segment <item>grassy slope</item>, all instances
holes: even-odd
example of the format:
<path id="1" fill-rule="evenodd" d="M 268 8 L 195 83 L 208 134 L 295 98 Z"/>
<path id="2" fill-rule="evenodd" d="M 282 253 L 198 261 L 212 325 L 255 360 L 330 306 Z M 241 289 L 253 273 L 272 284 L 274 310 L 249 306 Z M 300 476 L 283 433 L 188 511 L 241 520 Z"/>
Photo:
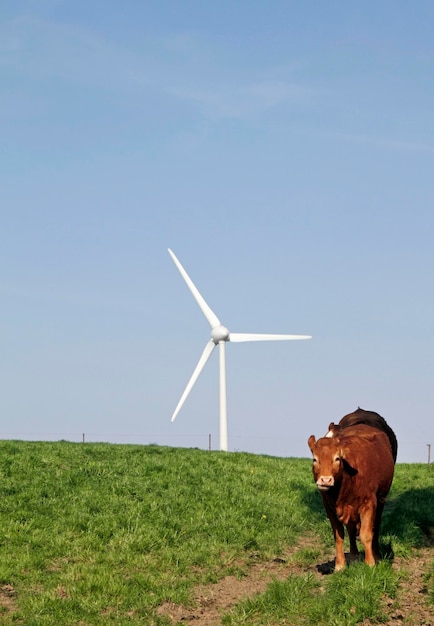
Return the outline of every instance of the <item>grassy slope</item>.
<path id="1" fill-rule="evenodd" d="M 0 585 L 14 590 L 14 610 L 3 612 L 1 623 L 48 624 L 164 624 L 164 618 L 155 618 L 155 609 L 165 601 L 188 603 L 193 584 L 211 582 L 228 573 L 236 573 L 241 562 L 254 552 L 260 558 L 276 557 L 306 531 L 317 532 L 332 547 L 330 532 L 310 472 L 310 461 L 301 459 L 282 459 L 238 453 L 224 454 L 185 449 L 101 444 L 0 442 Z M 392 537 L 394 548 L 402 552 L 422 543 L 430 528 L 434 527 L 433 477 L 424 466 L 398 466 L 390 510 L 385 513 L 384 532 Z M 294 587 L 289 595 L 286 586 L 273 585 L 268 593 L 279 598 L 278 606 L 285 606 L 284 598 L 296 598 L 295 588 L 303 592 L 301 606 L 306 606 L 306 594 L 313 599 L 304 623 L 318 623 L 325 610 L 312 580 L 288 581 Z M 371 586 L 376 598 L 386 589 L 390 594 L 395 583 L 387 563 L 373 574 L 362 565 L 344 573 L 356 588 Z M 276 601 L 263 599 L 259 615 L 271 610 L 277 624 Z M 339 586 L 331 581 L 326 595 L 339 594 Z"/>

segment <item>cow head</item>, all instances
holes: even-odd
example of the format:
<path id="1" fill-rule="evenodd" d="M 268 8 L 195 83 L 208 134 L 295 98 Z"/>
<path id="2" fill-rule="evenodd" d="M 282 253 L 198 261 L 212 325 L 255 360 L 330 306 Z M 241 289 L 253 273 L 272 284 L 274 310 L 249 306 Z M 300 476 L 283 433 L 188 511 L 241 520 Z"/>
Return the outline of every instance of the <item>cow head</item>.
<path id="1" fill-rule="evenodd" d="M 342 471 L 343 457 L 340 447 L 340 442 L 339 438 L 334 436 L 330 437 L 324 437 L 317 440 L 312 434 L 308 440 L 308 444 L 313 456 L 313 461 L 312 470 L 315 481 L 319 490 L 323 492 L 327 491 L 334 486 L 340 476 Z"/>

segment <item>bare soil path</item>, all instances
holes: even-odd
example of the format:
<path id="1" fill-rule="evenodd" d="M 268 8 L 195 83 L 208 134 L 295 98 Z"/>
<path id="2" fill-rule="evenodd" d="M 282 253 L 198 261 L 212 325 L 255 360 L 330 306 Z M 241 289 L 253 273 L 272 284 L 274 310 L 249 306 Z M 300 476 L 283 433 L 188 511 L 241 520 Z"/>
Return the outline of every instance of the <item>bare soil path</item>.
<path id="1" fill-rule="evenodd" d="M 284 580 L 291 574 L 301 575 L 308 572 L 321 579 L 330 569 L 331 562 L 304 567 L 296 564 L 293 556 L 302 546 L 298 546 L 282 558 L 276 561 L 254 563 L 249 566 L 243 578 L 229 576 L 212 585 L 196 587 L 194 597 L 195 607 L 189 608 L 169 603 L 160 607 L 159 613 L 170 617 L 173 624 L 193 622 L 197 626 L 218 626 L 221 622 L 221 616 L 242 600 L 264 592 L 272 580 Z M 393 563 L 394 569 L 404 573 L 396 599 L 385 598 L 385 612 L 390 616 L 386 626 L 434 626 L 434 611 L 428 600 L 428 588 L 426 576 L 434 559 L 434 547 L 427 547 L 413 553 L 408 559 L 396 558 Z M 368 626 L 372 624 L 369 620 L 365 620 L 362 626 Z"/>

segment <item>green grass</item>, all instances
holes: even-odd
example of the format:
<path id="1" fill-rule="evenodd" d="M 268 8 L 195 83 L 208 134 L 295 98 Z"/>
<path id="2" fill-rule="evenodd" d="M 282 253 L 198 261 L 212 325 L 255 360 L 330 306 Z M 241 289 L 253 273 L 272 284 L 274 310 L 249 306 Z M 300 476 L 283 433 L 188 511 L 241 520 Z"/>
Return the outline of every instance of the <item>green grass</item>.
<path id="1" fill-rule="evenodd" d="M 278 557 L 308 532 L 317 534 L 334 555 L 331 532 L 311 475 L 309 459 L 284 459 L 239 453 L 225 454 L 195 450 L 142 446 L 2 441 L 0 447 L 0 623 L 34 625 L 169 624 L 167 618 L 157 616 L 156 609 L 165 602 L 189 605 L 195 585 L 213 583 L 228 574 L 245 574 L 251 561 Z M 282 583 L 273 583 L 265 594 L 239 607 L 226 618 L 227 623 L 242 623 L 244 612 L 255 618 L 250 623 L 266 624 L 270 610 L 277 625 L 292 609 L 301 616 L 298 624 L 355 624 L 363 615 L 378 614 L 381 594 L 392 594 L 398 582 L 387 562 L 372 570 L 359 564 L 342 573 L 326 578 L 324 590 L 311 577 L 293 577 Z M 403 553 L 423 544 L 434 527 L 433 487 L 434 473 L 428 474 L 425 466 L 398 466 L 390 507 L 385 513 L 385 536 Z M 354 597 L 366 588 L 363 603 L 339 600 L 340 579 L 354 588 Z M 300 562 L 314 564 L 319 555 L 312 549 L 298 551 Z M 336 621 L 320 621 L 327 613 L 337 601 L 341 609 Z M 2 589 L 13 589 L 12 610 L 5 604 L 2 614 Z M 427 583 L 434 603 L 433 572 L 427 572 Z"/>

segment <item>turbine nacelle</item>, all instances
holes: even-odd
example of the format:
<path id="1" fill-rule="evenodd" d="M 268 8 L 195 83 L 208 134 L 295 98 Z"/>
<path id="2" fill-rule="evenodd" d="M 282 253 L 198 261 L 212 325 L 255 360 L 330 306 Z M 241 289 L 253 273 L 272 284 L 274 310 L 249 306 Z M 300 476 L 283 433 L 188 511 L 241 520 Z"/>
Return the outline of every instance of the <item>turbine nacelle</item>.
<path id="1" fill-rule="evenodd" d="M 226 341 L 225 342 L 230 340 L 230 335 L 229 331 L 226 327 L 222 325 L 218 325 L 212 329 L 211 336 L 212 341 L 216 344 L 216 345 L 222 341 Z"/>

